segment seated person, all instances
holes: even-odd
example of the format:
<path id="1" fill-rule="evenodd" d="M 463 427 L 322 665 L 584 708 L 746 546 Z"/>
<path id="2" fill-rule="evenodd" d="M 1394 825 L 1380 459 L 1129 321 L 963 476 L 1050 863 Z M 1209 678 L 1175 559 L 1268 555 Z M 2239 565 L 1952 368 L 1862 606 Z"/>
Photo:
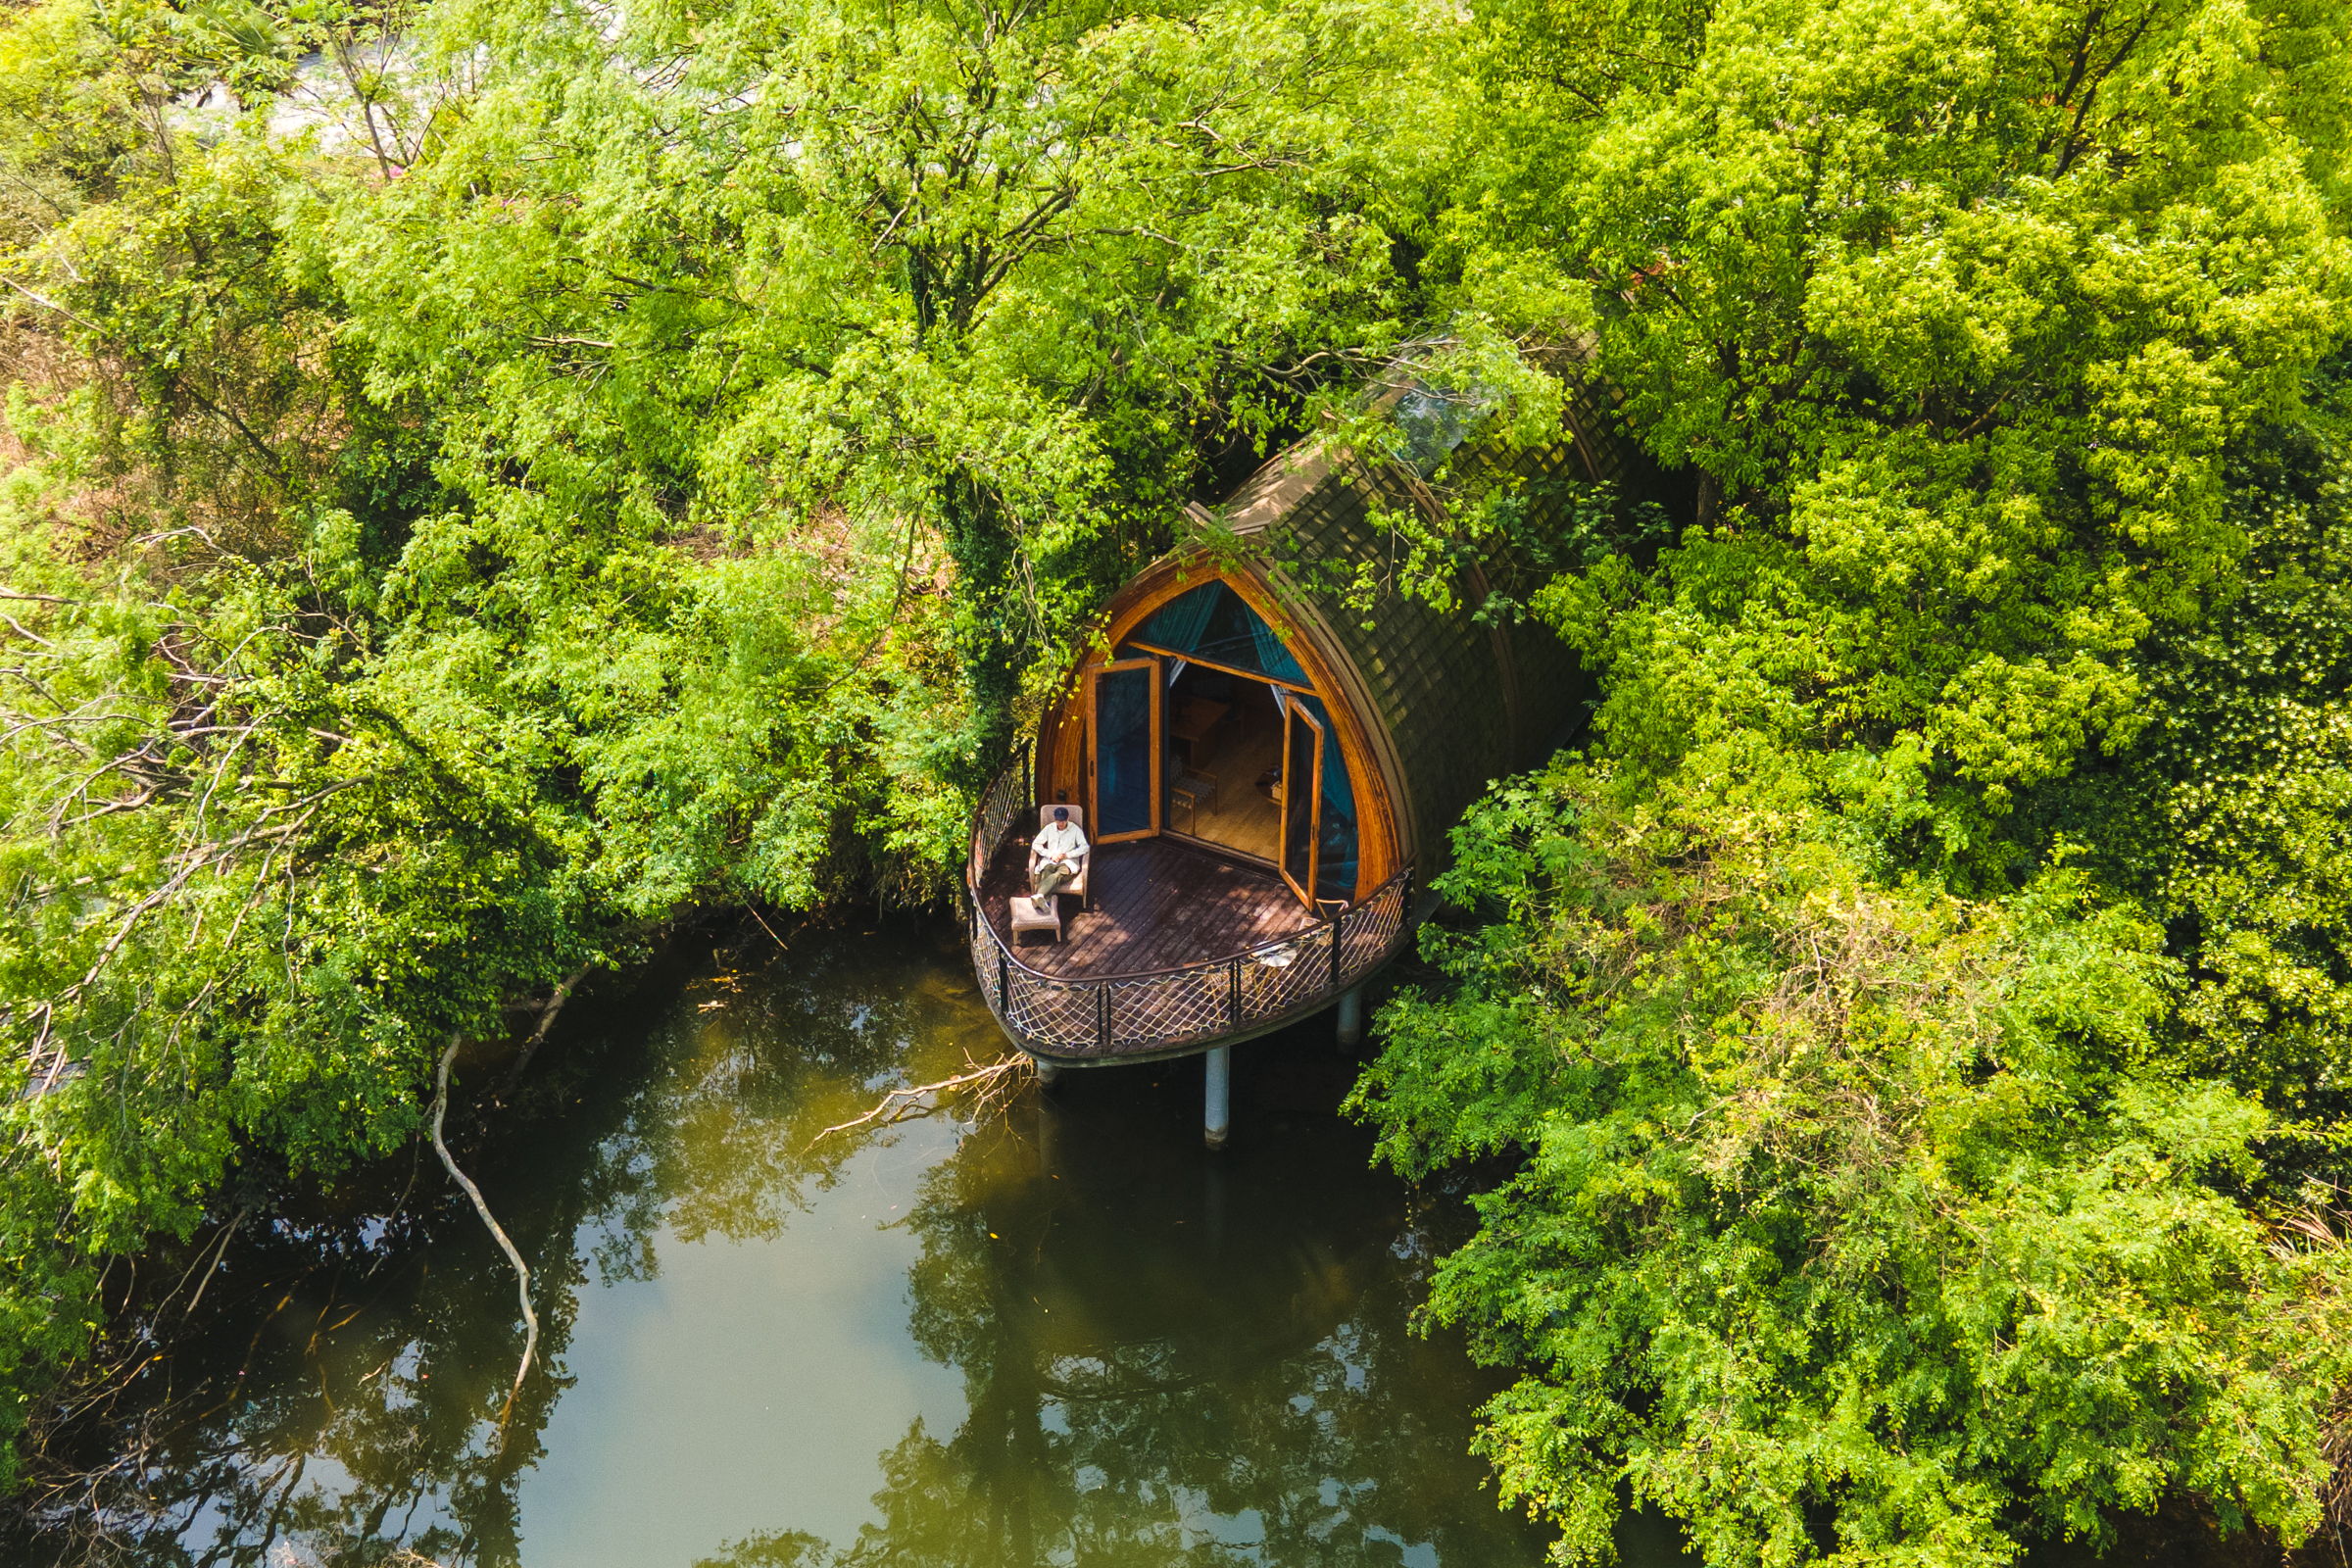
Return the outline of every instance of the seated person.
<path id="1" fill-rule="evenodd" d="M 1067 807 L 1055 807 L 1053 811 L 1053 820 L 1039 832 L 1031 847 L 1028 868 L 1036 901 L 1043 904 L 1079 875 L 1090 848 L 1084 831 L 1071 822 Z"/>

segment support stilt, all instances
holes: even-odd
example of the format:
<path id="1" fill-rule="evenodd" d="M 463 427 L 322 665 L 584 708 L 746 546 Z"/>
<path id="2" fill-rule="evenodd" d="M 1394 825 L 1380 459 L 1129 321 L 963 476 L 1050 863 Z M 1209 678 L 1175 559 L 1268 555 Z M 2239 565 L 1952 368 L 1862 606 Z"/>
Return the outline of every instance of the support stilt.
<path id="1" fill-rule="evenodd" d="M 1216 1047 L 1205 1054 L 1206 1081 L 1204 1114 L 1204 1141 L 1210 1150 L 1221 1150 L 1227 1143 L 1229 1128 L 1230 1047 Z"/>
<path id="2" fill-rule="evenodd" d="M 1061 1069 L 1058 1064 L 1041 1057 L 1031 1057 L 1039 1084 L 1045 1088 L 1053 1088 L 1060 1075 Z"/>
<path id="3" fill-rule="evenodd" d="M 1363 1004 L 1362 989 L 1360 985 L 1344 993 L 1339 1000 L 1337 1025 L 1338 1043 L 1345 1048 L 1359 1047 L 1363 1039 Z"/>

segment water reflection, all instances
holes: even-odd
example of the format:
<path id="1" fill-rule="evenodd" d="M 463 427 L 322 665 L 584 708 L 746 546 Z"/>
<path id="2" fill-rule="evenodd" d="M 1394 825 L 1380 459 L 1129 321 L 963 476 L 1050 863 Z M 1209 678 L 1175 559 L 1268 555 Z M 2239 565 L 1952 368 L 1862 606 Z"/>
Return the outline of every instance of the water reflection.
<path id="1" fill-rule="evenodd" d="M 1173 1072 L 1182 1102 L 1131 1120 L 1074 1092 L 1046 1111 L 1046 1167 L 1027 1182 L 1008 1171 L 1021 1154 L 1010 1132 L 927 1173 L 915 1220 L 925 1250 L 912 1276 L 913 1333 L 926 1353 L 962 1370 L 971 1414 L 951 1442 L 911 1432 L 889 1467 L 916 1507 L 887 1494 L 888 1522 L 862 1534 L 858 1554 L 938 1564 L 1059 1561 L 1177 1562 L 1210 1542 L 1276 1563 L 1395 1563 L 1409 1545 L 1445 1560 L 1479 1561 L 1510 1543 L 1462 1456 L 1467 1397 L 1456 1353 L 1433 1350 L 1403 1331 L 1414 1248 L 1400 1196 L 1360 1181 L 1361 1153 L 1303 1115 L 1214 1157 L 1201 1151 L 1189 1109 L 1196 1069 Z"/>
<path id="2" fill-rule="evenodd" d="M 1542 1538 L 1497 1511 L 1466 1447 L 1480 1384 L 1455 1348 L 1405 1331 L 1430 1245 L 1402 1188 L 1367 1172 L 1362 1138 L 1328 1115 L 1346 1077 L 1325 1034 L 1250 1050 L 1238 1066 L 1236 1146 L 1217 1157 L 1199 1147 L 1199 1064 L 1084 1075 L 976 1130 L 934 1121 L 865 1137 L 818 1137 L 892 1086 L 941 1077 L 998 1045 L 948 932 L 911 925 L 800 935 L 791 952 L 701 949 L 624 997 L 583 1005 L 521 1108 L 467 1156 L 535 1271 L 544 1352 L 502 1445 L 493 1423 L 519 1348 L 510 1273 L 426 1156 L 404 1204 L 405 1161 L 354 1191 L 349 1210 L 253 1222 L 211 1290 L 226 1310 L 87 1425 L 87 1483 L 48 1500 L 42 1536 L 14 1553 L 37 1560 L 251 1564 L 701 1564 L 741 1568 L 1063 1563 L 1475 1564 L 1536 1561 Z"/>

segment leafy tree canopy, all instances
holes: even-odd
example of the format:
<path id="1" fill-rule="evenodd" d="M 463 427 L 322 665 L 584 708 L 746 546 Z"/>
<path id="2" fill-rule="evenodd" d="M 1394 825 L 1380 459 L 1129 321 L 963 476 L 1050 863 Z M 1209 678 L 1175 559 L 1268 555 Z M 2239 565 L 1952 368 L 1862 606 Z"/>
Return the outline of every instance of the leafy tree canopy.
<path id="1" fill-rule="evenodd" d="M 584 969 L 622 962 L 659 925 L 710 903 L 937 898 L 959 853 L 967 800 L 1105 588 L 1165 545 L 1180 502 L 1228 449 L 1262 441 L 1422 318 L 1393 239 L 1446 147 L 1432 51 L 1460 20 L 1399 4 L 704 7 L 108 6 L 50 0 L 0 22 L 0 130 L 11 373 L 0 570 L 9 650 L 0 770 L 0 1013 L 9 1019 L 0 1436 L 96 1327 L 102 1266 L 156 1235 L 191 1235 L 239 1162 L 317 1180 L 416 1135 L 425 1076 L 450 1033 L 501 1037 Z"/>
<path id="2" fill-rule="evenodd" d="M 10 397 L 0 510 L 0 1427 L 13 1431 L 95 1329 L 108 1260 L 198 1225 L 239 1164 L 317 1179 L 415 1135 L 424 1074 L 450 1033 L 491 1036 L 699 905 L 937 895 L 967 802 L 1107 590 L 1167 545 L 1177 506 L 1264 444 L 1332 416 L 1401 341 L 1449 340 L 1458 376 L 1516 395 L 1514 428 L 1549 420 L 1532 366 L 1574 345 L 1624 394 L 1628 428 L 1695 483 L 1695 511 L 1666 534 L 1612 523 L 1594 497 L 1531 607 L 1584 654 L 1599 691 L 1583 754 L 1501 790 L 1461 827 L 1440 991 L 1404 995 L 1358 1099 L 1400 1169 L 1500 1155 L 1482 1237 L 1445 1266 L 1431 1307 L 1527 1376 L 1488 1416 L 1508 1493 L 1562 1523 L 1564 1557 L 1599 1555 L 1627 1493 L 1677 1515 L 1712 1561 L 1990 1562 L 2184 1492 L 2227 1526 L 2308 1531 L 2341 1432 L 2345 915 L 2344 398 L 2352 21 L 2339 0 L 1989 4 L 1875 0 L 1072 3 L 1013 8 L 827 0 L 636 6 L 37 3 L 0 22 L 0 233 Z M 1431 595 L 1512 515 L 1502 504 L 1408 544 L 1412 586 Z"/>
<path id="3" fill-rule="evenodd" d="M 1458 926 L 1424 943 L 1449 984 L 1387 1009 L 1388 1049 L 1357 1094 L 1400 1169 L 1502 1153 L 1515 1173 L 1484 1200 L 1481 1239 L 1448 1262 L 1431 1307 L 1528 1375 L 1490 1410 L 1489 1444 L 1514 1495 L 1562 1521 L 1562 1560 L 1601 1556 L 1626 1493 L 1682 1519 L 1709 1562 L 1998 1562 L 2034 1537 L 2107 1539 L 2116 1514 L 2189 1494 L 2224 1527 L 2309 1533 L 2330 1471 L 2347 1274 L 2334 1212 L 2345 1068 L 2341 613 L 2346 17 L 2339 6 L 1864 4 L 1506 8 L 1484 18 L 1487 87 L 1515 129 L 1491 141 L 1480 201 L 1447 216 L 1443 243 L 1470 288 L 1529 311 L 1579 309 L 1643 440 L 1698 476 L 1698 511 L 1666 549 L 1617 552 L 1555 579 L 1535 602 L 1601 676 L 1585 754 L 1499 791 L 1456 832 Z"/>

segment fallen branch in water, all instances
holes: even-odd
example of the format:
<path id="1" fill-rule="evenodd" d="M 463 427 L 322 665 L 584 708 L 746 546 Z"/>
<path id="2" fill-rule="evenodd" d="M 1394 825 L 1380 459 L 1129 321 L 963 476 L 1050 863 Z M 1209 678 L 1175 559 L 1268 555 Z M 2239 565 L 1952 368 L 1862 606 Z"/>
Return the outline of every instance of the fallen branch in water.
<path id="1" fill-rule="evenodd" d="M 967 1063 L 974 1070 L 933 1083 L 889 1091 L 875 1106 L 857 1118 L 825 1128 L 810 1144 L 810 1148 L 833 1134 L 866 1126 L 885 1127 L 939 1112 L 959 1092 L 976 1091 L 975 1115 L 984 1113 L 991 1104 L 1008 1096 L 1020 1079 L 1034 1073 L 1034 1064 L 1029 1056 L 1017 1054 L 983 1066 Z"/>
<path id="2" fill-rule="evenodd" d="M 747 902 L 744 907 L 761 927 L 777 944 L 779 951 L 787 951 L 789 947 L 788 940 L 778 935 L 760 913 L 755 906 Z"/>
<path id="3" fill-rule="evenodd" d="M 526 1340 L 514 1382 L 500 1415 L 502 1433 L 534 1356 L 539 1324 L 529 1297 L 529 1271 L 516 1248 L 493 1216 L 477 1187 L 458 1166 L 444 1142 L 443 1125 L 447 1106 L 449 1071 L 463 1036 L 454 1031 L 439 1065 L 431 1127 L 433 1145 L 446 1169 L 470 1198 L 480 1217 L 506 1253 L 517 1276 L 520 1310 L 526 1325 Z"/>
<path id="4" fill-rule="evenodd" d="M 249 1211 L 241 1207 L 228 1223 L 219 1241 L 217 1252 L 209 1244 L 205 1250 L 213 1252 L 213 1267 L 205 1270 L 183 1315 L 191 1318 L 218 1265 L 224 1259 L 229 1242 Z M 205 1253 L 200 1252 L 199 1262 Z"/>
<path id="5" fill-rule="evenodd" d="M 556 987 L 549 1001 L 541 1010 L 537 1025 L 508 1071 L 500 1090 L 501 1094 L 511 1091 L 518 1084 L 525 1069 L 574 990 L 594 967 L 593 962 L 581 967 Z"/>

